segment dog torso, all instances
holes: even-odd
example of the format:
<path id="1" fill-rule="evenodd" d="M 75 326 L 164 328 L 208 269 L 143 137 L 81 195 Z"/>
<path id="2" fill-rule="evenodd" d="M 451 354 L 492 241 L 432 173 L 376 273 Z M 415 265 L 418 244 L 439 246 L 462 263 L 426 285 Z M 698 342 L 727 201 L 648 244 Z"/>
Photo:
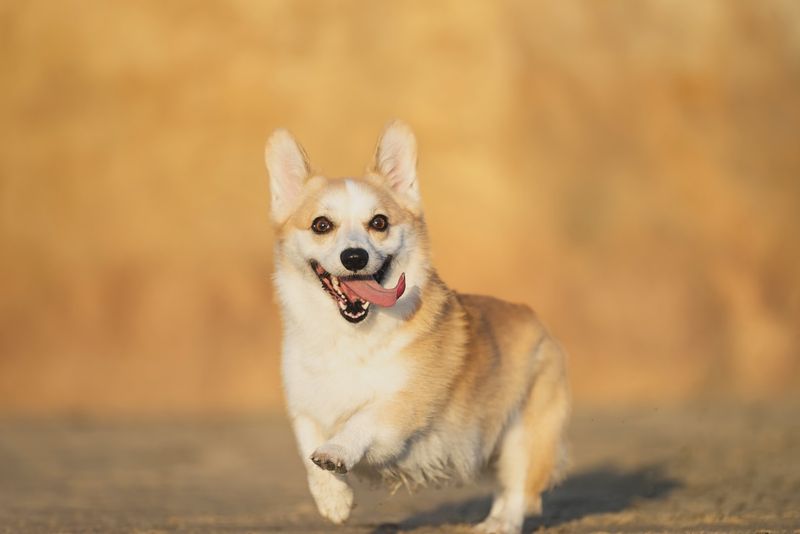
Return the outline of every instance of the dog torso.
<path id="1" fill-rule="evenodd" d="M 362 476 L 408 487 L 467 480 L 490 461 L 503 427 L 515 416 L 527 393 L 541 352 L 536 352 L 548 335 L 528 308 L 487 297 L 455 294 L 433 275 L 428 294 L 422 294 L 420 307 L 410 319 L 386 318 L 367 335 L 347 325 L 348 329 L 327 328 L 306 309 L 304 318 L 287 329 L 284 339 L 283 374 L 290 413 L 313 419 L 330 439 L 355 412 L 373 404 L 410 412 L 402 416 L 402 423 L 414 427 L 401 442 L 375 441 L 355 472 Z"/>

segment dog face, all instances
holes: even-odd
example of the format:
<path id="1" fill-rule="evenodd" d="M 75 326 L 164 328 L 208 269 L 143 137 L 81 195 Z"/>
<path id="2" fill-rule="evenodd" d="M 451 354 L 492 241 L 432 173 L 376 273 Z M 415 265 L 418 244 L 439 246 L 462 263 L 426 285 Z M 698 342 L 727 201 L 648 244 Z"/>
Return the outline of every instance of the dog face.
<path id="1" fill-rule="evenodd" d="M 373 306 L 392 308 L 405 291 L 405 272 L 419 264 L 419 246 L 425 234 L 416 179 L 416 153 L 414 136 L 404 124 L 392 123 L 384 132 L 379 142 L 372 168 L 365 176 L 358 178 L 329 178 L 313 173 L 305 153 L 288 132 L 279 129 L 267 143 L 266 160 L 271 183 L 272 215 L 278 231 L 277 252 L 279 268 L 291 271 L 293 283 L 312 284 L 320 294 L 327 294 L 326 305 L 340 314 L 349 323 L 359 323 L 365 320 Z M 284 305 L 295 305 L 292 294 Z"/>

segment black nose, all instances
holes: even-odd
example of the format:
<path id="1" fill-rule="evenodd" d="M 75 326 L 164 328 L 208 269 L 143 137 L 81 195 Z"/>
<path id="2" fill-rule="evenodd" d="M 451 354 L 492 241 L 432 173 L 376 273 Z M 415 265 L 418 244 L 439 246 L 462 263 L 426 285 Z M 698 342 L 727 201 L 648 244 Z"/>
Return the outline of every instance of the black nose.
<path id="1" fill-rule="evenodd" d="M 350 248 L 343 250 L 340 256 L 341 261 L 345 268 L 354 272 L 364 268 L 367 265 L 369 258 L 367 251 L 360 248 Z"/>

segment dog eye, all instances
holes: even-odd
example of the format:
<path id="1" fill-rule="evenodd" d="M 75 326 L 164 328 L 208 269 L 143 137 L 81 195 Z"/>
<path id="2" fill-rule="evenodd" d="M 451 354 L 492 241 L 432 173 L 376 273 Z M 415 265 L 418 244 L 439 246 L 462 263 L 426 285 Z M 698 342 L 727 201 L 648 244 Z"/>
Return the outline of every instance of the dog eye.
<path id="1" fill-rule="evenodd" d="M 389 225 L 387 217 L 380 214 L 373 217 L 368 225 L 373 229 L 382 232 L 387 230 Z"/>
<path id="2" fill-rule="evenodd" d="M 312 223 L 311 228 L 316 234 L 323 234 L 327 233 L 333 229 L 333 224 L 330 220 L 323 216 L 321 216 L 314 219 Z"/>

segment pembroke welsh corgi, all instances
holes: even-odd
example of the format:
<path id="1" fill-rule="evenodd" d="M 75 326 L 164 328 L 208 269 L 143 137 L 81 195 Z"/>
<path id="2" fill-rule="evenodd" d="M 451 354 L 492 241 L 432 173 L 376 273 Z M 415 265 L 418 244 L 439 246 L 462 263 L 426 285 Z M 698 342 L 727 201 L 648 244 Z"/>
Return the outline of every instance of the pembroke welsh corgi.
<path id="1" fill-rule="evenodd" d="M 282 373 L 288 410 L 308 478 L 309 489 L 321 514 L 335 524 L 347 520 L 355 501 L 348 479 L 350 473 L 383 481 L 395 488 L 469 480 L 486 468 L 494 474 L 498 487 L 488 517 L 476 527 L 480 532 L 505 533 L 520 532 L 526 514 L 541 512 L 541 492 L 559 479 L 565 463 L 564 433 L 571 403 L 563 352 L 529 307 L 484 296 L 461 294 L 447 287 L 432 266 L 417 177 L 416 139 L 407 125 L 395 121 L 387 126 L 378 142 L 373 161 L 363 177 L 331 178 L 314 171 L 303 149 L 286 130 L 276 130 L 267 143 L 265 156 L 270 182 L 272 219 L 276 229 L 275 282 L 283 320 Z"/>

